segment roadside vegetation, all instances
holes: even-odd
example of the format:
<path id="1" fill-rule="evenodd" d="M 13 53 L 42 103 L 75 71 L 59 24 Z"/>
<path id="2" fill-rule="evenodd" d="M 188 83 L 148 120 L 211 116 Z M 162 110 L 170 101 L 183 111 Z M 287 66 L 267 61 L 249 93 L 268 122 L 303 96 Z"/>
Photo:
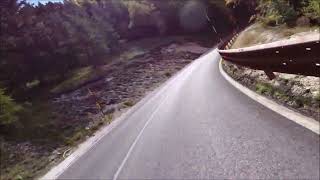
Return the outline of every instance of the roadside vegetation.
<path id="1" fill-rule="evenodd" d="M 285 39 L 308 35 L 313 35 L 318 36 L 320 27 L 320 11 L 319 13 L 320 2 L 316 0 L 295 1 L 291 0 L 261 0 L 257 5 L 257 12 L 254 23 L 241 32 L 231 48 L 238 48 L 267 43 Z M 276 79 L 272 80 L 269 80 L 263 71 L 255 70 L 239 66 L 224 61 L 224 68 L 233 78 L 260 94 L 264 95 L 288 107 L 296 110 L 319 121 L 320 104 L 319 98 L 320 94 L 320 79 L 316 77 L 276 73 Z"/>
<path id="2" fill-rule="evenodd" d="M 269 80 L 263 71 L 250 69 L 245 67 L 239 66 L 226 62 L 225 61 L 223 66 L 227 73 L 236 80 L 238 81 L 252 90 L 271 99 L 272 99 L 281 104 L 312 118 L 320 122 L 320 115 L 319 117 L 320 107 L 320 103 L 319 99 L 320 93 L 320 81 L 318 77 L 296 75 L 280 73 L 275 73 L 277 77 L 273 80 Z"/>
<path id="3" fill-rule="evenodd" d="M 275 26 L 285 24 L 289 26 L 304 25 L 311 23 L 312 24 L 320 24 L 320 5 L 318 0 L 261 0 L 258 6 L 259 15 L 258 16 L 258 20 L 269 26 Z"/>
<path id="4" fill-rule="evenodd" d="M 5 125 L 13 123 L 19 120 L 18 113 L 21 112 L 21 106 L 17 105 L 10 96 L 5 95 L 3 89 L 0 89 L 0 108 L 1 106 L 0 113 L 0 125 Z"/>

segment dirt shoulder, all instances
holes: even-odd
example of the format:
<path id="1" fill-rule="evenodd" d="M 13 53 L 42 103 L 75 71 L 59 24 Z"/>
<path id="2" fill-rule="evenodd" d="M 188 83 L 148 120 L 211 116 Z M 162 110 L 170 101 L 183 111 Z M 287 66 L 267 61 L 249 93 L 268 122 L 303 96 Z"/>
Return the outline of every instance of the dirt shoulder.
<path id="1" fill-rule="evenodd" d="M 103 69 L 103 73 L 95 73 L 96 69 L 89 67 L 83 69 L 78 72 L 83 78 L 78 82 L 74 82 L 80 79 L 72 77 L 56 90 L 62 87 L 67 89 L 71 92 L 58 95 L 45 102 L 33 102 L 28 105 L 34 109 L 27 121 L 22 121 L 21 127 L 14 129 L 9 129 L 5 132 L 6 136 L 0 137 L 1 143 L 1 179 L 32 179 L 46 172 L 49 168 L 63 160 L 63 155 L 68 155 L 69 149 L 73 150 L 80 143 L 92 135 L 103 126 L 107 125 L 118 116 L 119 116 L 141 99 L 148 93 L 158 87 L 169 78 L 188 64 L 212 47 L 213 43 L 206 38 L 200 37 L 173 37 L 168 41 L 163 38 L 157 38 L 146 40 L 152 42 L 153 47 L 141 52 L 143 42 L 132 42 L 127 45 L 128 49 L 132 49 L 135 51 L 126 51 L 123 55 L 119 56 L 121 59 L 103 67 L 98 67 L 98 69 Z M 75 83 L 66 86 L 70 81 Z M 137 49 L 140 53 L 135 53 Z M 73 90 L 77 86 L 81 87 Z"/>
<path id="2" fill-rule="evenodd" d="M 275 73 L 277 77 L 273 80 L 269 80 L 263 71 L 250 69 L 248 68 L 232 64 L 224 61 L 223 66 L 224 70 L 232 77 L 239 82 L 254 91 L 274 100 L 274 101 L 307 116 L 311 117 L 320 122 L 320 78 L 318 77 L 296 75 L 281 73 Z M 306 27 L 288 28 L 284 26 L 278 27 L 265 27 L 259 24 L 254 24 L 241 33 L 232 47 L 233 48 L 247 47 L 253 45 L 271 42 L 283 39 L 294 38 L 298 36 L 303 36 L 309 34 L 319 33 L 318 27 Z"/>

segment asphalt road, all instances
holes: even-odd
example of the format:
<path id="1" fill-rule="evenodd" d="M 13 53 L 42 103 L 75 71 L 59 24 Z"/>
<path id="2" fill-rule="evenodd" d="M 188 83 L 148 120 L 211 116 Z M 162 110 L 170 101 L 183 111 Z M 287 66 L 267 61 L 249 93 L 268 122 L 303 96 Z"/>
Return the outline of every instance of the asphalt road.
<path id="1" fill-rule="evenodd" d="M 260 179 L 273 179 L 277 178 L 292 179 L 319 179 L 319 136 L 311 131 L 277 114 L 252 100 L 229 84 L 219 73 L 218 64 L 220 57 L 215 49 L 209 53 L 196 60 L 167 82 L 149 97 L 132 113 L 106 136 L 93 148 L 80 158 L 58 177 L 61 179 L 202 179 L 243 178 Z"/>

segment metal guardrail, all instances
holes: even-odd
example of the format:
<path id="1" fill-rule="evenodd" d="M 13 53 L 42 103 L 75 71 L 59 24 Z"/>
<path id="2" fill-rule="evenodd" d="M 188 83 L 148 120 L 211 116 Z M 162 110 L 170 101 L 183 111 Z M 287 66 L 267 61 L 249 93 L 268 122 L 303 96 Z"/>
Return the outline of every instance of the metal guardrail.
<path id="1" fill-rule="evenodd" d="M 291 44 L 280 43 L 270 46 L 254 46 L 246 48 L 236 49 L 229 49 L 230 47 L 238 36 L 238 34 L 236 33 L 229 37 L 223 42 L 218 46 L 219 52 L 222 58 L 227 61 L 254 69 L 266 71 L 265 72 L 271 80 L 272 79 L 275 78 L 273 72 L 277 72 L 310 76 L 320 77 L 320 37 L 319 39 L 303 42 L 289 43 Z"/>

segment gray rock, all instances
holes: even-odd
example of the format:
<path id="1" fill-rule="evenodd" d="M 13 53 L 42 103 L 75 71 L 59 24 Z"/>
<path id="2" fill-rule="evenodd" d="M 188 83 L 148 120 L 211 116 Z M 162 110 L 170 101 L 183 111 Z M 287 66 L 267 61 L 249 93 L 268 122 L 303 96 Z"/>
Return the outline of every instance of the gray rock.
<path id="1" fill-rule="evenodd" d="M 298 108 L 302 106 L 295 101 L 290 101 L 288 102 L 287 102 L 289 106 L 290 106 L 294 108 Z"/>
<path id="2" fill-rule="evenodd" d="M 108 106 L 103 109 L 103 113 L 108 114 L 114 113 L 116 109 L 116 107 L 114 106 Z"/>
<path id="3" fill-rule="evenodd" d="M 293 85 L 291 89 L 291 90 L 294 95 L 302 96 L 301 95 L 305 94 L 306 91 L 305 90 L 303 87 L 297 85 Z"/>

